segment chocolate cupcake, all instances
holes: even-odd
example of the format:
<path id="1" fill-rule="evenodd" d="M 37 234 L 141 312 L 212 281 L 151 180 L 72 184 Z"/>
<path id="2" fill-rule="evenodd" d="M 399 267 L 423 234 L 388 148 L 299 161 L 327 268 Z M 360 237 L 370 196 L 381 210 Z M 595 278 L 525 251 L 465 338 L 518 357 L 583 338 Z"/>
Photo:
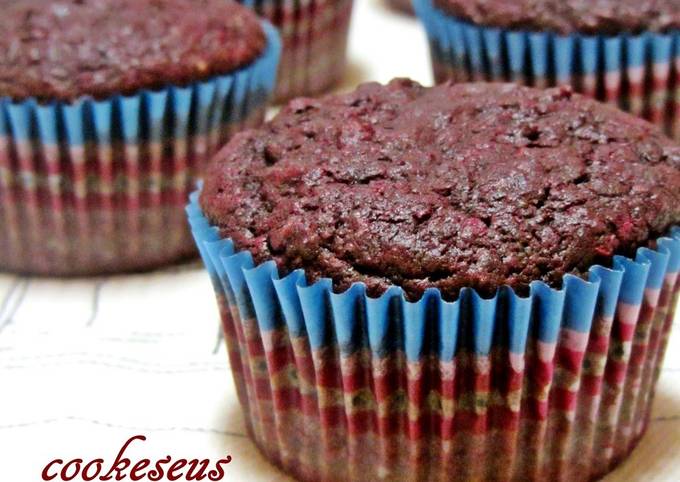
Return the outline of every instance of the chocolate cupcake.
<path id="1" fill-rule="evenodd" d="M 591 480 L 609 471 L 630 452 L 646 429 L 657 378 L 680 289 L 680 147 L 644 121 L 561 88 L 538 90 L 510 84 L 443 84 L 429 89 L 407 80 L 396 80 L 386 85 L 366 84 L 349 94 L 293 101 L 260 129 L 240 133 L 218 154 L 208 170 L 200 196 L 195 192 L 187 209 L 194 236 L 213 281 L 221 311 L 232 371 L 251 437 L 269 459 L 302 480 Z"/>
<path id="2" fill-rule="evenodd" d="M 541 86 L 570 84 L 581 93 L 619 106 L 660 126 L 671 136 L 680 138 L 680 104 L 676 96 L 678 74 L 675 59 L 680 55 L 678 37 L 680 18 L 677 1 L 601 0 L 595 3 L 576 0 L 525 0 L 510 2 L 487 0 L 415 0 L 415 7 L 429 38 L 434 73 L 437 81 L 452 79 L 460 81 L 488 79 L 496 81 L 509 80 L 527 85 Z"/>
<path id="3" fill-rule="evenodd" d="M 299 96 L 312 96 L 325 92 L 342 80 L 346 64 L 346 50 L 353 0 L 239 0 L 244 4 L 250 6 L 261 16 L 267 19 L 279 29 L 282 42 L 282 54 L 277 76 L 278 80 L 274 96 L 277 103 Z"/>
<path id="4" fill-rule="evenodd" d="M 191 255 L 194 251 L 181 209 L 205 160 L 236 130 L 261 123 L 267 98 L 272 89 L 279 52 L 279 41 L 275 30 L 241 5 L 226 0 L 104 0 L 70 1 L 23 0 L 2 2 L 0 50 L 0 215 L 4 228 L 0 238 L 0 269 L 19 272 L 58 275 L 94 274 L 151 268 Z"/>

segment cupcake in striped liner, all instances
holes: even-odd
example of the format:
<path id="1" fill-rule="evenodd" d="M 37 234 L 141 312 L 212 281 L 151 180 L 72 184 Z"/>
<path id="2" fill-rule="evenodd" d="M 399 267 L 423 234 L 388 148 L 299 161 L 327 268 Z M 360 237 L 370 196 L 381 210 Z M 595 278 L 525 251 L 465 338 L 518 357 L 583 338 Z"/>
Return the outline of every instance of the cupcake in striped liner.
<path id="1" fill-rule="evenodd" d="M 192 194 L 187 213 L 197 245 L 212 280 L 221 314 L 231 368 L 250 437 L 272 462 L 302 481 L 335 480 L 545 480 L 586 481 L 607 473 L 631 451 L 647 427 L 654 390 L 680 290 L 680 148 L 645 121 L 561 88 L 538 90 L 511 84 L 443 84 L 429 89 L 402 78 L 386 85 L 366 84 L 349 94 L 293 101 L 263 127 L 237 135 L 212 161 L 200 192 Z"/>
<path id="2" fill-rule="evenodd" d="M 81 275 L 147 269 L 194 255 L 195 250 L 182 208 L 204 163 L 236 130 L 262 123 L 266 102 L 272 91 L 281 45 L 275 29 L 238 3 L 221 0 L 119 0 L 65 1 L 22 0 L 4 3 L 0 43 L 0 216 L 4 228 L 0 236 L 0 270 L 49 275 Z"/>
<path id="3" fill-rule="evenodd" d="M 539 87 L 570 84 L 579 92 L 610 103 L 653 122 L 674 138 L 680 138 L 680 98 L 677 80 L 680 63 L 680 5 L 674 0 L 600 0 L 593 2 L 574 0 L 524 0 L 509 2 L 498 0 L 415 0 L 414 6 L 428 36 L 435 79 L 439 82 L 449 78 L 459 81 L 479 80 L 510 81 Z"/>
<path id="4" fill-rule="evenodd" d="M 407 14 L 412 15 L 414 14 L 413 5 L 411 0 L 386 0 L 387 5 L 394 10 Z"/>
<path id="5" fill-rule="evenodd" d="M 346 50 L 353 0 L 242 0 L 242 3 L 251 7 L 260 15 L 267 19 L 279 29 L 282 42 L 282 52 L 274 97 L 278 103 L 299 96 L 313 96 L 327 91 L 342 80 L 346 65 Z"/>

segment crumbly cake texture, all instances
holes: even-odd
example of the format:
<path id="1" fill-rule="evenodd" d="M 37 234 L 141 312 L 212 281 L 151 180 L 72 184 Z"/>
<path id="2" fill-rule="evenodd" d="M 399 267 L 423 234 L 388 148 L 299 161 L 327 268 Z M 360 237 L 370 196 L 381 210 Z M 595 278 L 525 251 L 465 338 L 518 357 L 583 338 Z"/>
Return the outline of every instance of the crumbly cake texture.
<path id="1" fill-rule="evenodd" d="M 143 88 L 154 89 L 169 84 L 182 85 L 232 71 L 251 62 L 264 51 L 266 40 L 260 21 L 252 11 L 230 0 L 0 0 L 3 14 L 0 18 L 0 95 L 19 100 L 34 97 L 42 101 L 69 101 L 86 94 L 100 99 L 117 93 L 128 94 Z"/>
<path id="2" fill-rule="evenodd" d="M 366 83 L 353 92 L 316 99 L 295 99 L 264 127 L 239 134 L 214 159 L 206 175 L 200 201 L 204 213 L 238 249 L 251 251 L 257 263 L 273 259 L 284 274 L 302 267 L 311 281 L 324 277 L 333 278 L 335 290 L 344 290 L 354 282 L 365 282 L 371 295 L 378 295 L 391 285 L 401 286 L 413 300 L 429 287 L 439 288 L 446 299 L 454 299 L 464 286 L 488 295 L 504 284 L 523 292 L 534 279 L 558 286 L 566 272 L 583 276 L 594 263 L 609 265 L 615 253 L 630 255 L 680 221 L 680 148 L 643 120 L 572 93 L 568 88 L 540 90 L 506 84 L 443 84 L 429 89 L 407 79 L 396 79 L 385 85 Z"/>
<path id="3" fill-rule="evenodd" d="M 490 0 L 434 0 L 435 5 L 450 14 L 476 24 L 490 26 L 514 29 L 548 30 L 566 34 L 575 32 L 608 34 L 637 33 L 645 31 L 664 32 L 680 28 L 680 5 L 677 0 Z"/>

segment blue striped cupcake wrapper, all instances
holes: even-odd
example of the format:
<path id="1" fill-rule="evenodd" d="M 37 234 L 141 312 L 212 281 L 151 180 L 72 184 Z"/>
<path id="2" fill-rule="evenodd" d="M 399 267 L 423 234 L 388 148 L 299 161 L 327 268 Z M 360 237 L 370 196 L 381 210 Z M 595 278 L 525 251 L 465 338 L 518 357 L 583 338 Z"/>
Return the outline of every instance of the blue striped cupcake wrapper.
<path id="1" fill-rule="evenodd" d="M 346 66 L 346 50 L 353 0 L 239 0 L 239 2 L 253 9 L 257 14 L 273 23 L 279 31 L 282 41 L 282 52 L 274 95 L 274 101 L 278 104 L 298 96 L 313 96 L 327 91 L 341 79 Z"/>
<path id="2" fill-rule="evenodd" d="M 8 270 L 40 273 L 71 274 L 116 270 L 116 259 L 129 257 L 120 265 L 135 269 L 133 256 L 139 256 L 138 247 L 129 253 L 126 245 L 99 248 L 89 256 L 85 251 L 91 231 L 115 231 L 120 228 L 89 217 L 91 207 L 128 214 L 131 228 L 139 230 L 139 209 L 143 206 L 168 204 L 165 198 L 171 197 L 178 215 L 173 226 L 167 226 L 156 235 L 170 237 L 165 247 L 171 250 L 183 249 L 185 255 L 190 239 L 183 224 L 182 206 L 203 163 L 233 133 L 244 126 L 261 122 L 266 104 L 274 87 L 281 46 L 277 31 L 268 23 L 263 21 L 267 44 L 265 52 L 252 63 L 233 72 L 183 86 L 170 85 L 157 91 L 144 90 L 132 95 L 116 95 L 100 101 L 86 95 L 70 103 L 58 102 L 43 104 L 32 98 L 17 103 L 6 97 L 0 99 L 0 215 L 5 227 L 0 238 L 0 267 Z M 61 219 L 66 216 L 79 218 L 76 223 Z M 178 236 L 179 247 L 170 240 Z M 131 242 L 139 241 L 131 231 Z"/>
<path id="3" fill-rule="evenodd" d="M 281 278 L 273 260 L 256 266 L 250 253 L 238 250 L 231 239 L 221 239 L 218 228 L 209 223 L 198 203 L 199 192 L 193 192 L 186 210 L 193 235 L 218 297 L 228 306 L 223 323 L 250 334 L 246 346 L 260 342 L 268 356 L 265 361 L 250 360 L 251 364 L 268 368 L 272 393 L 277 394 L 277 377 L 268 349 L 286 341 L 288 348 L 307 344 L 312 353 L 336 353 L 342 368 L 358 353 L 369 353 L 373 366 L 402 352 L 408 366 L 421 364 L 434 358 L 440 365 L 453 364 L 464 352 L 472 355 L 476 361 L 487 360 L 498 349 L 507 351 L 512 367 L 523 373 L 526 350 L 539 350 L 538 359 L 557 366 L 556 373 L 567 369 L 560 365 L 564 356 L 601 366 L 600 381 L 605 371 L 605 362 L 616 368 L 620 350 L 630 358 L 632 335 L 621 334 L 617 345 L 608 338 L 612 325 L 633 327 L 648 314 L 655 323 L 653 330 L 661 330 L 674 310 L 680 267 L 680 227 L 655 242 L 655 249 L 639 248 L 634 259 L 615 255 L 611 268 L 597 265 L 590 268 L 587 280 L 567 274 L 560 290 L 534 280 L 528 296 L 521 296 L 505 285 L 489 300 L 470 289 L 463 289 L 456 301 L 445 301 L 437 289 L 427 289 L 419 301 L 409 302 L 400 287 L 392 286 L 379 298 L 368 297 L 364 283 L 356 283 L 342 293 L 334 292 L 330 278 L 309 284 L 303 270 L 296 270 Z M 626 454 L 645 429 L 644 424 L 634 425 L 636 419 L 626 420 L 626 413 L 648 415 L 655 379 L 636 391 L 624 398 L 625 388 L 639 385 L 625 379 L 612 398 L 596 396 L 587 405 L 577 382 L 561 387 L 557 379 L 553 381 L 554 404 L 543 401 L 546 410 L 564 410 L 572 439 L 587 445 L 580 461 L 593 466 L 585 469 L 604 474 L 615 460 Z M 290 415 L 269 406 L 271 395 L 262 400 L 244 387 L 241 375 L 234 374 L 252 437 L 271 459 L 304 479 L 314 480 L 320 465 L 308 469 L 315 476 L 302 475 L 294 468 L 307 457 L 301 452 L 296 460 L 286 460 L 294 450 L 285 443 L 287 432 L 282 430 L 277 443 L 265 417 L 273 417 L 275 427 L 284 426 Z M 328 455 L 343 461 L 336 465 L 315 453 L 311 464 L 328 464 L 326 470 L 349 470 L 342 478 L 368 480 L 351 473 L 353 464 L 364 468 L 366 455 L 356 454 Z M 229 351 L 236 354 L 232 363 L 248 371 L 248 351 L 243 340 L 233 341 Z M 665 345 L 658 341 L 644 363 L 659 368 Z M 387 470 L 416 470 L 409 466 L 376 462 L 375 474 L 362 474 L 369 478 Z M 560 458 L 568 450 L 559 445 L 535 449 L 555 454 L 542 456 Z M 483 470 L 485 464 L 471 457 L 470 465 L 461 473 L 471 477 L 474 470 Z M 594 422 L 584 428 L 577 424 L 587 410 L 594 410 Z M 595 353 L 601 336 L 610 347 L 609 353 Z M 381 404 L 371 385 L 366 388 L 373 407 Z M 532 464 L 515 460 L 508 465 L 516 470 Z M 551 435 L 547 427 L 542 444 L 552 437 L 566 437 L 562 432 Z M 361 444 L 347 434 L 349 447 Z M 640 368 L 640 380 L 653 379 Z M 323 433 L 314 433 L 322 441 L 333 437 Z M 588 371 L 579 364 L 577 377 Z M 263 368 L 265 379 L 259 381 L 268 386 L 267 370 Z M 646 322 L 640 321 L 639 331 L 648 329 Z M 328 388 L 317 386 L 316 397 Z M 354 397 L 345 390 L 345 403 Z M 631 423 L 630 433 L 620 427 Z M 345 414 L 351 427 L 352 413 Z M 344 368 L 338 379 L 346 380 Z M 292 379 L 301 380 L 301 371 Z M 561 355 L 560 348 L 570 355 Z"/>
<path id="4" fill-rule="evenodd" d="M 560 85 L 571 85 L 579 92 L 616 105 L 634 114 L 645 118 L 658 125 L 674 138 L 680 138 L 680 90 L 675 80 L 680 69 L 680 32 L 627 34 L 613 36 L 575 34 L 565 35 L 549 32 L 507 29 L 475 25 L 447 14 L 433 5 L 432 0 L 414 0 L 415 10 L 425 29 L 429 42 L 436 82 L 451 78 L 460 81 L 484 80 L 495 81 L 509 81 L 541 87 Z"/>

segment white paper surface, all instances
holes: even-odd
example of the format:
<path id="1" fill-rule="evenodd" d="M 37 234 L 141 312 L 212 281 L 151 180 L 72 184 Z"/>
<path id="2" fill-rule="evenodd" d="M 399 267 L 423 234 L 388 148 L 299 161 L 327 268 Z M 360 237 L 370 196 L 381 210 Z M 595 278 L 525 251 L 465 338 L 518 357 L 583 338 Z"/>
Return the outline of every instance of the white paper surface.
<path id="1" fill-rule="evenodd" d="M 125 440 L 136 434 L 146 435 L 147 441 L 134 443 L 126 453 L 130 458 L 220 458 L 229 453 L 233 461 L 226 466 L 226 480 L 290 481 L 262 457 L 246 437 L 223 345 L 218 340 L 218 316 L 209 279 L 198 263 L 151 274 L 65 281 L 0 275 L 0 481 L 22 482 L 40 480 L 40 471 L 50 459 L 113 459 Z M 350 43 L 350 69 L 341 89 L 348 89 L 365 80 L 387 81 L 396 76 L 407 76 L 429 85 L 432 79 L 424 34 L 414 19 L 391 12 L 376 0 L 356 0 Z M 680 333 L 675 329 L 661 377 L 649 432 L 627 462 L 605 480 L 609 481 L 680 481 Z"/>

